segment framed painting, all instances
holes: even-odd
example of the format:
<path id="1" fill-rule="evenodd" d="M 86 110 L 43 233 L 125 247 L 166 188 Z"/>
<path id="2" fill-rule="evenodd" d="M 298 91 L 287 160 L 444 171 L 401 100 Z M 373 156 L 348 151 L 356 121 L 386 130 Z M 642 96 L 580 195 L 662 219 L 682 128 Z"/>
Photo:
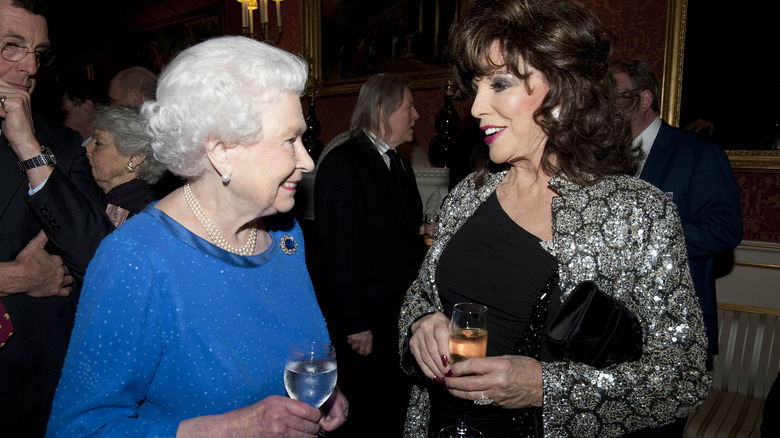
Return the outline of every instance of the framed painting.
<path id="1" fill-rule="evenodd" d="M 356 94 L 368 77 L 379 72 L 394 72 L 408 77 L 415 89 L 442 87 L 450 77 L 446 48 L 449 29 L 465 6 L 466 0 L 377 0 L 369 2 L 362 0 L 303 0 L 302 26 L 304 35 L 304 55 L 310 63 L 312 85 L 320 96 Z"/>
<path id="2" fill-rule="evenodd" d="M 779 40 L 768 23 L 761 24 L 760 20 L 771 20 L 774 16 L 766 11 L 762 13 L 750 8 L 723 8 L 710 2 L 679 0 L 668 0 L 664 69 L 662 85 L 662 117 L 672 125 L 684 127 L 697 123 L 705 130 L 703 134 L 726 149 L 733 168 L 761 172 L 780 172 L 780 150 L 774 149 L 780 141 L 780 132 L 777 128 L 780 115 L 780 82 L 777 78 L 777 67 L 771 67 L 771 58 L 757 41 Z M 740 14 L 748 14 L 743 21 Z M 742 26 L 740 31 L 733 26 Z"/>
<path id="3" fill-rule="evenodd" d="M 163 66 L 180 51 L 188 47 L 211 37 L 225 34 L 224 5 L 220 4 L 137 27 L 128 31 L 121 43 L 123 50 L 127 55 L 122 61 L 128 65 L 141 65 L 159 74 Z"/>

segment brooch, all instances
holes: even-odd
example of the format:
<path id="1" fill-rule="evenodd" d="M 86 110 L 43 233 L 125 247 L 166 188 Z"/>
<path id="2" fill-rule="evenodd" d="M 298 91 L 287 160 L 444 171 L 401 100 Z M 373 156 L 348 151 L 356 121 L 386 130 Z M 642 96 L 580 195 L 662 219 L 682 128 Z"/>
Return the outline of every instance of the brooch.
<path id="1" fill-rule="evenodd" d="M 294 254 L 297 250 L 298 245 L 294 237 L 288 234 L 286 234 L 281 237 L 280 243 L 280 247 L 283 252 L 288 255 Z"/>

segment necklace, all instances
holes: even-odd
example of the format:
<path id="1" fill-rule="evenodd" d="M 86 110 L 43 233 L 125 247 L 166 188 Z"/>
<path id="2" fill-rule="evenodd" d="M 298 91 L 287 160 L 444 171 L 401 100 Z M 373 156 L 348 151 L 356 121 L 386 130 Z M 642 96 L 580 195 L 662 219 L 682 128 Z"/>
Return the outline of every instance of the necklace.
<path id="1" fill-rule="evenodd" d="M 248 256 L 253 254 L 255 249 L 257 233 L 257 226 L 253 225 L 250 231 L 248 240 L 244 248 L 240 249 L 236 248 L 226 241 L 226 240 L 221 234 L 216 226 L 206 214 L 192 193 L 189 183 L 184 185 L 184 195 L 188 206 L 206 230 L 212 241 L 219 247 L 229 252 L 244 256 Z"/>

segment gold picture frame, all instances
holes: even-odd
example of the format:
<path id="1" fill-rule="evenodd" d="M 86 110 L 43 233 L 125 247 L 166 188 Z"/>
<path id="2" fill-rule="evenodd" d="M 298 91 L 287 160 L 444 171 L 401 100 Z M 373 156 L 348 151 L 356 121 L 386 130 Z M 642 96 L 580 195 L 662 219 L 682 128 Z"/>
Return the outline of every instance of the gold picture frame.
<path id="1" fill-rule="evenodd" d="M 664 55 L 664 68 L 661 87 L 662 102 L 661 117 L 674 126 L 679 126 L 681 102 L 686 27 L 688 20 L 688 0 L 668 0 Z M 768 150 L 726 150 L 733 169 L 744 171 L 780 173 L 780 151 Z"/>
<path id="2" fill-rule="evenodd" d="M 356 95 L 368 76 L 341 80 L 323 79 L 323 66 L 322 17 L 323 13 L 322 0 L 302 0 L 301 26 L 302 34 L 303 56 L 308 61 L 310 73 L 309 86 L 319 96 Z M 412 89 L 431 89 L 443 87 L 451 77 L 450 69 L 438 69 L 430 68 L 411 73 L 399 73 L 410 80 Z"/>

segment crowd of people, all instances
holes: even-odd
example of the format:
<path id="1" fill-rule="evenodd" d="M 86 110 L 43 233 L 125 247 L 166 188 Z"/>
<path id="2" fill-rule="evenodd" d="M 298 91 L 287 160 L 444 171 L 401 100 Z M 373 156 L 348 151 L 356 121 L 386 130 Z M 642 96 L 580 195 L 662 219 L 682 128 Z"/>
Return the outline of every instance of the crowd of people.
<path id="1" fill-rule="evenodd" d="M 469 13 L 450 30 L 453 75 L 460 92 L 472 99 L 473 126 L 485 139 L 473 170 L 443 199 L 438 224 L 423 224 L 422 203 L 411 165 L 395 148 L 413 141 L 418 114 L 410 83 L 400 76 L 381 72 L 362 84 L 351 119 L 349 139 L 328 152 L 318 165 L 314 189 L 316 238 L 306 242 L 292 211 L 298 182 L 316 167 L 301 141 L 306 128 L 300 101 L 309 78 L 306 60 L 274 46 L 236 35 L 211 38 L 179 52 L 158 75 L 137 65 L 116 73 L 104 93 L 82 83 L 67 83 L 61 90 L 62 121 L 38 116 L 31 102 L 39 71 L 52 61 L 45 6 L 41 0 L 0 0 L 0 243 L 0 424 L 7 437 L 156 436 L 360 437 L 374 434 L 426 438 L 464 418 L 485 437 L 682 437 L 686 419 L 702 402 L 710 389 L 709 357 L 718 352 L 713 265 L 716 254 L 740 244 L 742 226 L 738 192 L 727 158 L 720 148 L 660 120 L 658 84 L 648 63 L 614 58 L 612 35 L 589 8 L 572 0 L 475 0 Z M 640 322 L 639 357 L 599 366 L 547 348 L 547 329 L 574 290 L 588 281 Z M 283 374 L 290 344 L 301 340 L 331 343 L 338 353 L 338 385 L 320 409 L 287 396 Z M 456 362 L 449 349 L 450 316 L 456 303 L 476 302 L 489 308 L 487 355 Z M 306 246 L 316 247 L 315 266 L 306 266 Z"/>

